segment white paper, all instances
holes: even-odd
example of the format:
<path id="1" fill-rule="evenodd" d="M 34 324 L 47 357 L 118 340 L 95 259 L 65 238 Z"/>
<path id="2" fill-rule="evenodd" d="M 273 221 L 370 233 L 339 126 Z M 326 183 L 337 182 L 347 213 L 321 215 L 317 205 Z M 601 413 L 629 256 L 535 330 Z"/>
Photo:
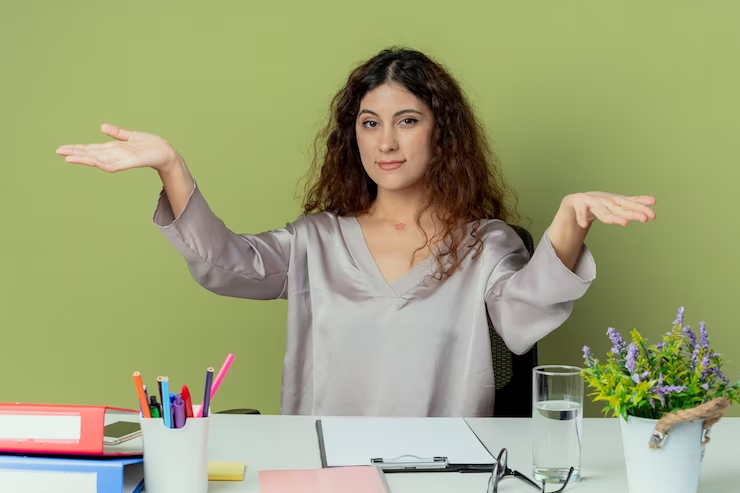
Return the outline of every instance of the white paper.
<path id="1" fill-rule="evenodd" d="M 54 440 L 79 441 L 81 434 L 81 417 L 77 415 L 31 414 L 12 414 L 0 413 L 0 440 Z"/>
<path id="2" fill-rule="evenodd" d="M 437 457 L 445 457 L 451 465 L 476 465 L 493 464 L 495 460 L 462 418 L 371 418 L 338 417 L 321 419 L 327 466 L 349 466 L 370 465 L 372 459 L 380 458 L 387 462 L 402 456 L 411 455 L 427 460 Z M 416 460 L 411 457 L 402 460 Z"/>
<path id="3" fill-rule="evenodd" d="M 30 470 L 0 470 L 0 492 L 25 493 L 97 493 L 97 473 L 73 473 Z"/>

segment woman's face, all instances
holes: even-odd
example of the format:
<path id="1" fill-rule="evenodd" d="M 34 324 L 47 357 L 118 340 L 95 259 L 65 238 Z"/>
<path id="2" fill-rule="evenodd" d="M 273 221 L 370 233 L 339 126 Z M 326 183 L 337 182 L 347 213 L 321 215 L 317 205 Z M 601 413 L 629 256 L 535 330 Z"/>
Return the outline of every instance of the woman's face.
<path id="1" fill-rule="evenodd" d="M 433 126 L 433 116 L 429 107 L 399 84 L 390 81 L 368 92 L 361 101 L 359 112 L 356 122 L 356 136 L 362 163 L 367 173 L 380 189 L 396 191 L 404 190 L 418 185 L 429 164 L 431 153 L 431 138 Z"/>

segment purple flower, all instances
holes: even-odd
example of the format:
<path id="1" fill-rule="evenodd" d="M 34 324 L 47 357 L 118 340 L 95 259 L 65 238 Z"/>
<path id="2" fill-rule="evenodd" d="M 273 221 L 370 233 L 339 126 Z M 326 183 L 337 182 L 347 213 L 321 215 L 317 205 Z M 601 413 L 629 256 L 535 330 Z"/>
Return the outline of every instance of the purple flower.
<path id="1" fill-rule="evenodd" d="M 684 307 L 682 306 L 683 307 L 679 307 L 676 319 L 673 324 L 679 324 L 677 325 L 681 326 L 683 322 L 684 311 Z"/>
<path id="2" fill-rule="evenodd" d="M 658 384 L 660 387 L 663 383 L 663 377 L 662 372 L 659 376 L 658 383 Z"/>
<path id="3" fill-rule="evenodd" d="M 683 392 L 688 388 L 685 386 L 665 386 L 659 385 L 659 386 L 651 390 L 658 394 L 660 400 L 662 405 L 666 404 L 665 403 L 665 396 L 669 394 Z"/>
<path id="4" fill-rule="evenodd" d="M 696 344 L 696 337 L 694 333 L 689 326 L 686 326 L 682 328 L 685 335 L 686 335 L 692 348 L 697 345 Z"/>
<path id="5" fill-rule="evenodd" d="M 636 367 L 637 347 L 635 343 L 630 343 L 628 347 L 627 355 L 625 364 L 626 368 L 630 373 L 634 373 L 636 371 Z"/>
<path id="6" fill-rule="evenodd" d="M 625 346 L 624 342 L 621 335 L 613 328 L 609 328 L 607 333 L 613 345 L 612 353 L 619 355 Z"/>
<path id="7" fill-rule="evenodd" d="M 660 343 L 655 346 L 657 351 L 662 351 L 666 345 L 666 344 L 667 343 L 664 342 Z"/>
<path id="8" fill-rule="evenodd" d="M 704 383 L 700 386 L 706 391 L 710 390 L 709 389 L 709 385 L 708 383 Z"/>
<path id="9" fill-rule="evenodd" d="M 696 364 L 697 366 L 700 349 L 700 347 L 699 346 L 695 346 L 693 351 L 692 354 L 692 364 L 695 368 Z"/>
<path id="10" fill-rule="evenodd" d="M 716 366 L 709 369 L 709 373 L 713 374 L 714 375 L 724 382 L 725 384 L 729 383 L 729 378 Z"/>
<path id="11" fill-rule="evenodd" d="M 653 409 L 654 407 L 655 409 L 655 402 L 653 398 L 649 398 L 649 403 Z"/>
<path id="12" fill-rule="evenodd" d="M 700 344 L 702 349 L 708 349 L 708 336 L 705 322 L 700 322 L 699 327 L 700 325 Z"/>
<path id="13" fill-rule="evenodd" d="M 710 356 L 708 352 L 705 352 L 700 365 L 703 368 L 702 373 L 702 378 L 706 377 L 706 376 L 709 372 L 710 360 Z"/>
<path id="14" fill-rule="evenodd" d="M 641 374 L 635 373 L 633 373 L 631 377 L 634 382 L 638 384 L 642 381 L 648 379 L 649 375 L 649 371 L 645 371 Z"/>
<path id="15" fill-rule="evenodd" d="M 676 320 L 672 323 L 680 325 L 683 324 L 683 307 L 681 306 L 679 307 L 678 308 L 678 313 L 676 316 Z"/>
<path id="16" fill-rule="evenodd" d="M 592 357 L 590 348 L 588 346 L 584 346 L 583 349 L 583 356 L 584 360 L 590 360 Z"/>
<path id="17" fill-rule="evenodd" d="M 687 388 L 686 386 L 664 386 L 659 389 L 659 393 L 661 392 L 665 394 L 684 392 Z"/>

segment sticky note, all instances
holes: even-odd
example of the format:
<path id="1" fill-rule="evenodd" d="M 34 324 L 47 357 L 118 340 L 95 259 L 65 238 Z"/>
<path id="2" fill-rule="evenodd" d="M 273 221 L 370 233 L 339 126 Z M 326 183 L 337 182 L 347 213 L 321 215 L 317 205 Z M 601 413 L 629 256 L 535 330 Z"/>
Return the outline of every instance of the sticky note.
<path id="1" fill-rule="evenodd" d="M 241 462 L 208 462 L 208 479 L 211 481 L 239 481 L 243 480 L 246 465 Z"/>

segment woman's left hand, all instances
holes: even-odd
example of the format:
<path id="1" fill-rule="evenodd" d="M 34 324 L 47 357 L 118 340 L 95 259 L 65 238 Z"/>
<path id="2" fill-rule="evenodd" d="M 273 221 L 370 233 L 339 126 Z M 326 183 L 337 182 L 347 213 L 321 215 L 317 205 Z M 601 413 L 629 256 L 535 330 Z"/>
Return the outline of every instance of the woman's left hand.
<path id="1" fill-rule="evenodd" d="M 596 220 L 609 224 L 616 224 L 626 227 L 630 221 L 637 221 L 645 223 L 656 218 L 656 214 L 650 207 L 656 203 L 655 197 L 649 196 L 627 196 L 604 192 L 587 192 L 573 194 L 566 197 L 564 201 L 575 212 L 575 218 L 579 226 L 586 229 Z"/>

